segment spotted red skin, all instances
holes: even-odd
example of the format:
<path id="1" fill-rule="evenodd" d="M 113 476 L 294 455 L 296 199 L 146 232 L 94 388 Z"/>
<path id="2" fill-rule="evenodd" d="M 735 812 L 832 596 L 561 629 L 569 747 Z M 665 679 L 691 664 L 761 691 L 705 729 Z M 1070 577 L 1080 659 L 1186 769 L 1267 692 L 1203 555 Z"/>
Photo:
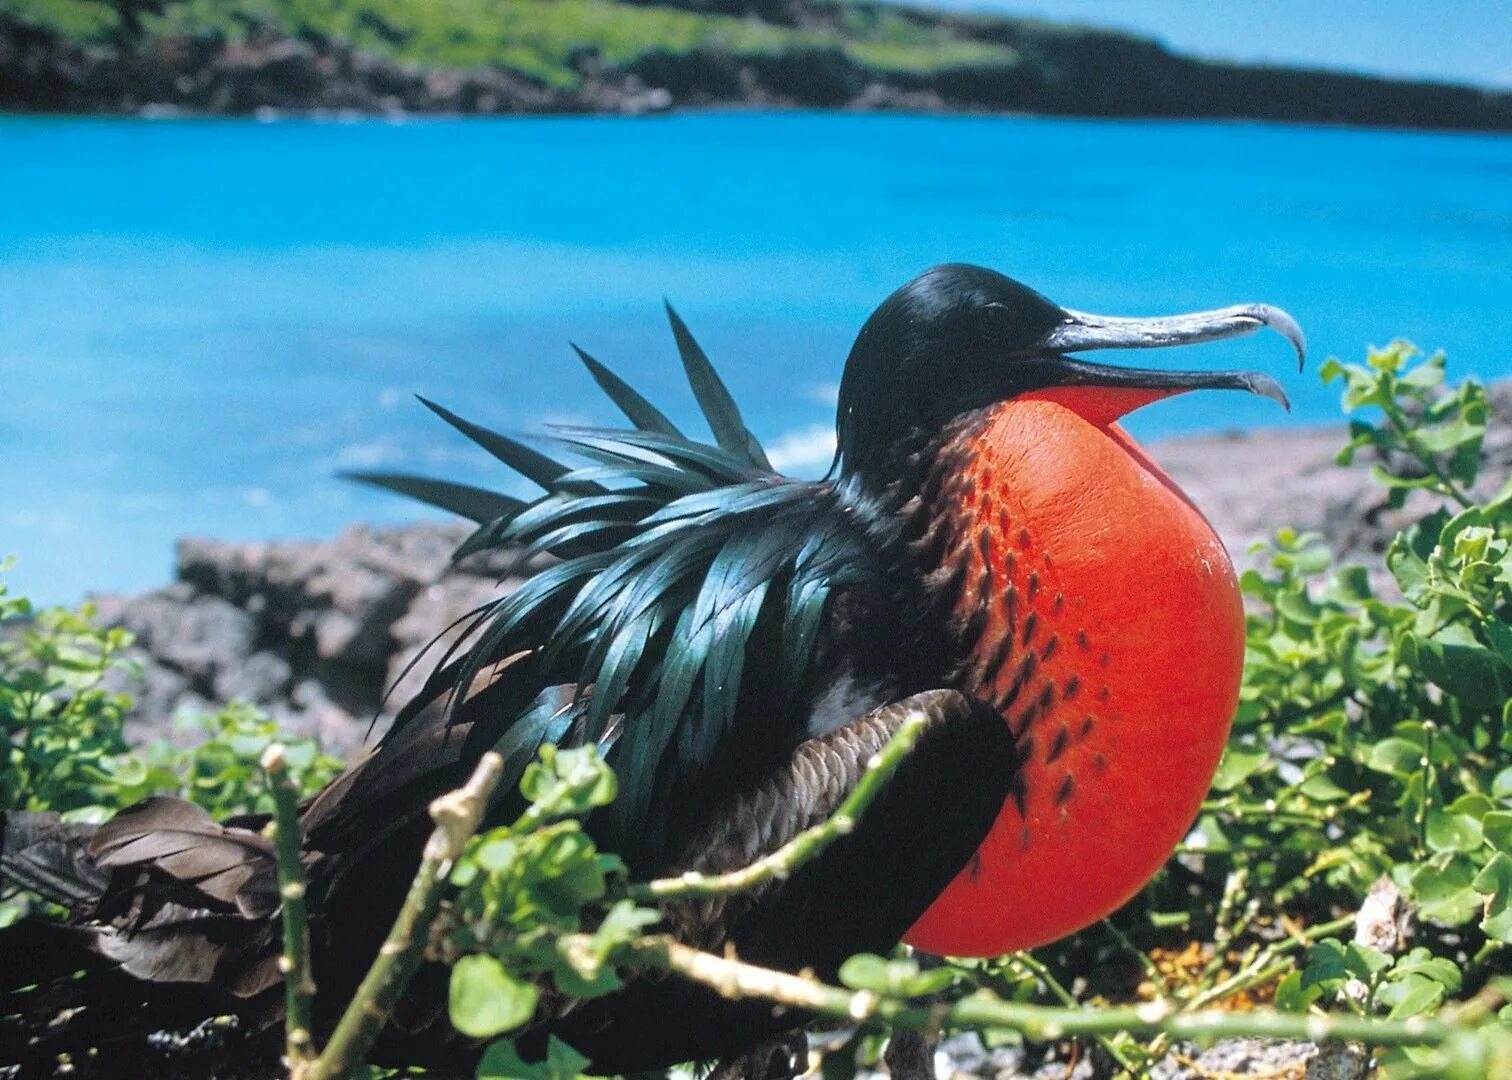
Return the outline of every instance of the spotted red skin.
<path id="1" fill-rule="evenodd" d="M 994 669 L 984 656 L 980 696 L 1013 699 L 1003 710 L 1025 758 L 1019 790 L 1006 804 L 976 856 L 909 932 L 905 940 L 926 952 L 993 956 L 1050 942 L 1105 917 L 1132 897 L 1161 866 L 1194 822 L 1224 747 L 1237 701 L 1243 657 L 1243 610 L 1233 566 L 1212 527 L 1115 421 L 1122 414 L 1163 394 L 1079 389 L 1048 391 L 1002 404 L 977 435 L 957 519 L 970 536 L 987 530 L 988 542 L 960 545 L 960 557 L 973 560 L 963 580 L 978 581 L 984 564 L 990 571 L 990 596 L 963 591 L 960 615 L 984 604 L 990 614 L 977 651 L 984 653 L 1007 632 L 1016 635 L 1012 653 Z"/>

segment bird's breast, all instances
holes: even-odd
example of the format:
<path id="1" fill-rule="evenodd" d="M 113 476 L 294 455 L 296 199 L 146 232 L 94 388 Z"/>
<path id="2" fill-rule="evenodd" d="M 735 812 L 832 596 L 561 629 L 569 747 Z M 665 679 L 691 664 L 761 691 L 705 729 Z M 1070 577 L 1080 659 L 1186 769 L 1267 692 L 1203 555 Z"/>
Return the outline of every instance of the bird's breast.
<path id="1" fill-rule="evenodd" d="M 964 653 L 959 686 L 995 703 L 1016 735 L 1022 763 L 1016 789 L 972 861 L 911 930 L 907 941 L 929 952 L 990 956 L 1042 944 L 1088 925 L 1123 905 L 1157 871 L 1193 823 L 1223 749 L 1237 699 L 1243 656 L 1243 613 L 1237 581 L 1224 547 L 1200 513 L 1118 425 L 1051 400 L 1018 400 L 1000 405 L 961 449 L 948 491 L 948 535 L 940 568 L 958 590 L 954 613 Z"/>

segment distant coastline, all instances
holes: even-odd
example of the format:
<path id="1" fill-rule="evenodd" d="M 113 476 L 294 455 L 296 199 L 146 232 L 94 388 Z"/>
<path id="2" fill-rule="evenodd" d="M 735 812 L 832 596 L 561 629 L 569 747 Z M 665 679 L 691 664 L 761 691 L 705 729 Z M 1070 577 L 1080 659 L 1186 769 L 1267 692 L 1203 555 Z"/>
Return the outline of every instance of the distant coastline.
<path id="1" fill-rule="evenodd" d="M 568 0 L 504 3 L 482 16 L 417 0 L 383 5 L 231 2 L 206 6 L 171 0 L 17 0 L 0 13 L 0 111 L 46 113 L 253 115 L 271 113 L 443 114 L 640 113 L 707 107 L 809 108 L 1155 118 L 1247 119 L 1426 129 L 1512 131 L 1512 92 L 1338 72 L 1212 62 L 1175 53 L 1153 40 L 1123 33 L 996 16 L 942 12 L 869 2 L 819 3 L 812 0 Z"/>

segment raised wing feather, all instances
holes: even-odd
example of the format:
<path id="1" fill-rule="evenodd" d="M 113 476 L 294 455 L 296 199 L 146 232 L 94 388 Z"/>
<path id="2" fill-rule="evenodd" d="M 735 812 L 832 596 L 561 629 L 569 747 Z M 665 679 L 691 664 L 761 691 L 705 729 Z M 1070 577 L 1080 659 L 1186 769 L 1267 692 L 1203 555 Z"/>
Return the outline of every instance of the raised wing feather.
<path id="1" fill-rule="evenodd" d="M 620 846 L 647 843 L 673 795 L 716 759 L 735 725 L 767 724 L 772 747 L 791 745 L 813 644 L 832 590 L 869 581 L 876 575 L 865 509 L 832 483 L 793 480 L 774 472 L 714 370 L 679 318 L 669 310 L 680 355 L 718 445 L 687 439 L 656 408 L 581 350 L 591 375 L 636 426 L 635 430 L 559 426 L 537 440 L 540 451 L 478 426 L 431 402 L 425 404 L 500 460 L 545 488 L 545 494 L 482 523 L 458 553 L 508 547 L 525 559 L 553 555 L 558 561 L 480 613 L 469 633 L 439 663 L 421 693 L 403 709 L 386 740 L 393 740 L 440 698 L 456 704 L 490 666 L 512 657 L 508 672 L 489 693 L 490 716 L 466 715 L 468 755 L 496 745 L 508 752 L 512 784 L 541 741 L 601 744 L 620 773 L 621 795 L 610 812 Z M 537 698 L 546 687 L 573 687 L 573 709 L 544 714 Z M 385 483 L 390 489 L 456 501 L 453 491 L 417 485 L 407 479 Z M 753 642 L 766 649 L 760 687 L 748 682 Z"/>

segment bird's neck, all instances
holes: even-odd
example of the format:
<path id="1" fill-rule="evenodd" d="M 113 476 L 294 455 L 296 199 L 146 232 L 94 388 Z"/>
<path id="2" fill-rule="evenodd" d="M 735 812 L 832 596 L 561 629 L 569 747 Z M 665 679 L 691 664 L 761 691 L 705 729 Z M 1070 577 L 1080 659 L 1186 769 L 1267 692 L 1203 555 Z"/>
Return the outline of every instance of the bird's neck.
<path id="1" fill-rule="evenodd" d="M 1091 421 L 1059 402 L 1018 400 L 962 417 L 920 458 L 916 493 L 894 507 L 901 521 L 900 543 L 922 585 L 920 640 L 944 642 L 940 682 L 994 703 L 1015 735 L 1022 762 L 1017 787 L 975 864 L 983 888 L 952 887 L 910 940 L 932 951 L 995 953 L 1039 944 L 1099 919 L 1131 896 L 1162 863 L 1194 819 L 1222 750 L 1235 703 L 1243 652 L 1242 606 L 1228 556 L 1203 517 L 1115 423 Z M 963 925 L 980 937 L 961 939 Z"/>

